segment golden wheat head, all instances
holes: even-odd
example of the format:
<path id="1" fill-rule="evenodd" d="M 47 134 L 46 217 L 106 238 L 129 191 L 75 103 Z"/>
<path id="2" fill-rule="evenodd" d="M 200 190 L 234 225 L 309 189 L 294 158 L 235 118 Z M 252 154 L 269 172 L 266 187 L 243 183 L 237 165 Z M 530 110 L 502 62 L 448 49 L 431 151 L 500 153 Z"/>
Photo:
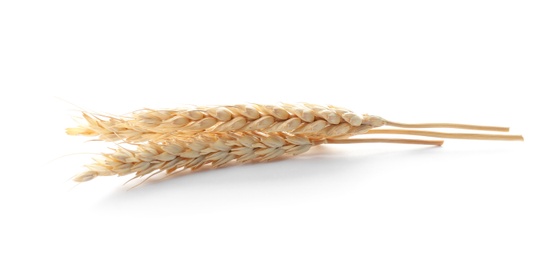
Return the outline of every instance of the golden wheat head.
<path id="1" fill-rule="evenodd" d="M 291 133 L 331 137 L 347 136 L 365 133 L 372 128 L 381 126 L 385 124 L 384 120 L 380 117 L 368 115 L 359 115 L 347 109 L 331 106 L 323 106 L 311 104 L 286 104 L 276 105 L 242 104 L 243 105 L 200 107 L 166 110 L 155 110 L 149 109 L 137 111 L 126 117 L 116 117 L 88 114 L 84 113 L 85 124 L 78 127 L 66 129 L 68 134 L 75 135 L 98 136 L 101 140 L 110 141 L 122 140 L 132 143 L 157 140 L 180 135 L 187 136 L 202 132 L 216 133 L 223 132 L 252 131 L 269 132 L 287 132 Z"/>

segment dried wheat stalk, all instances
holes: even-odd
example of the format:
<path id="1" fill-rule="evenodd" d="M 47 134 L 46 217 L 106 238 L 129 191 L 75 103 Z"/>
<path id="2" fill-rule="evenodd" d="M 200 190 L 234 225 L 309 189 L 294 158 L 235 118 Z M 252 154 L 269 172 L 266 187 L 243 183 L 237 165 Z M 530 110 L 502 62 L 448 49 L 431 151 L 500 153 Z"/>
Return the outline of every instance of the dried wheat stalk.
<path id="1" fill-rule="evenodd" d="M 233 132 L 240 131 L 283 132 L 330 137 L 340 137 L 366 133 L 370 129 L 384 125 L 386 120 L 376 116 L 366 115 L 359 115 L 347 109 L 331 106 L 323 106 L 305 103 L 301 104 L 264 105 L 250 104 L 227 106 L 199 107 L 173 110 L 154 110 L 148 109 L 135 112 L 128 118 L 83 114 L 87 124 L 74 128 L 67 128 L 67 134 L 74 135 L 99 136 L 100 140 L 111 141 L 123 140 L 130 143 L 159 140 L 179 135 L 188 136 L 200 132 Z"/>
<path id="2" fill-rule="evenodd" d="M 76 176 L 74 180 L 78 182 L 88 181 L 98 176 L 121 175 L 135 174 L 135 178 L 164 172 L 168 175 L 188 169 L 196 169 L 208 163 L 218 168 L 232 161 L 241 163 L 254 160 L 261 161 L 270 160 L 283 155 L 295 155 L 305 152 L 313 146 L 328 143 L 340 144 L 381 142 L 432 145 L 442 145 L 443 141 L 435 140 L 391 139 L 352 139 L 348 137 L 361 134 L 391 134 L 423 136 L 445 138 L 516 141 L 523 140 L 523 136 L 517 135 L 474 133 L 452 133 L 418 130 L 408 128 L 451 128 L 475 130 L 508 132 L 506 127 L 485 126 L 445 123 L 409 124 L 393 122 L 377 116 L 359 115 L 349 110 L 332 106 L 328 107 L 310 104 L 284 104 L 276 106 L 268 105 L 247 104 L 245 105 L 202 107 L 174 110 L 143 110 L 135 112 L 129 117 L 116 117 L 82 114 L 88 123 L 79 127 L 66 129 L 68 134 L 75 135 L 98 136 L 103 141 L 123 141 L 137 148 L 133 151 L 122 147 L 86 166 L 89 170 Z"/>
<path id="3" fill-rule="evenodd" d="M 121 176 L 134 174 L 138 177 L 146 176 L 147 174 L 164 172 L 170 174 L 187 169 L 196 169 L 209 163 L 214 167 L 220 167 L 232 161 L 241 163 L 249 161 L 264 161 L 273 159 L 283 155 L 296 155 L 306 152 L 313 146 L 328 143 L 337 144 L 382 142 L 433 145 L 442 145 L 443 141 L 433 140 L 389 139 L 333 139 L 285 133 L 241 132 L 236 133 L 203 133 L 183 139 L 168 139 L 161 142 L 151 142 L 134 145 L 138 148 L 132 151 L 121 147 L 110 154 L 103 154 L 103 158 L 97 159 L 95 163 L 86 166 L 89 170 L 74 177 L 74 181 L 81 182 L 88 181 L 98 176 L 109 176 L 116 175 Z"/>

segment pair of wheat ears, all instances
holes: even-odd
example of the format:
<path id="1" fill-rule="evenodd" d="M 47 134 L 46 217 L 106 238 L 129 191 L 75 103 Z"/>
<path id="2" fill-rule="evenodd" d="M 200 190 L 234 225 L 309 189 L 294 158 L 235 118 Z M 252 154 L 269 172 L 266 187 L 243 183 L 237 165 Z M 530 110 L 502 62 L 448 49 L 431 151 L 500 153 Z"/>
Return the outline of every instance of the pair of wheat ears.
<path id="1" fill-rule="evenodd" d="M 519 135 L 488 134 L 482 133 L 451 133 L 417 130 L 412 128 L 448 128 L 508 132 L 508 128 L 500 127 L 445 123 L 411 124 L 396 123 L 377 116 L 365 114 L 361 115 L 340 107 L 302 103 L 271 105 L 247 104 L 224 106 L 203 106 L 168 110 L 158 110 L 146 109 L 134 112 L 126 116 L 113 116 L 83 113 L 84 123 L 78 127 L 66 129 L 69 135 L 95 136 L 100 140 L 117 143 L 124 143 L 133 148 L 126 148 L 121 144 L 111 153 L 102 154 L 102 158 L 94 158 L 95 162 L 85 166 L 88 170 L 75 176 L 73 181 L 82 182 L 88 181 L 98 176 L 120 176 L 135 174 L 135 178 L 164 173 L 169 175 L 186 170 L 194 170 L 208 164 L 218 168 L 232 161 L 241 163 L 249 161 L 267 161 L 283 155 L 297 155 L 305 152 L 314 146 L 324 144 L 370 143 L 378 142 L 429 145 L 439 146 L 443 144 L 443 140 L 429 140 L 382 138 L 349 138 L 354 136 L 366 134 L 384 134 L 411 135 L 444 138 L 515 141 L 524 139 Z"/>

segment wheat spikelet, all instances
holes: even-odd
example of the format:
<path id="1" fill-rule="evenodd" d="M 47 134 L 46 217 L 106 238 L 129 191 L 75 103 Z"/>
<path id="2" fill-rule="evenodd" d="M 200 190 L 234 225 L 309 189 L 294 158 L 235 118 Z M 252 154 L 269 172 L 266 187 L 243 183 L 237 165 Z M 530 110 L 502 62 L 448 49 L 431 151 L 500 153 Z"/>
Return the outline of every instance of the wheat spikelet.
<path id="1" fill-rule="evenodd" d="M 186 137 L 201 132 L 232 132 L 257 131 L 270 133 L 277 132 L 287 132 L 297 134 L 328 137 L 345 137 L 353 135 L 366 133 L 370 129 L 384 125 L 386 120 L 376 116 L 366 115 L 359 115 L 347 109 L 331 106 L 323 106 L 304 103 L 302 104 L 262 105 L 254 104 L 247 104 L 228 106 L 197 107 L 173 110 L 154 110 L 148 109 L 135 112 L 128 118 L 90 115 L 84 113 L 83 116 L 87 123 L 79 127 L 66 129 L 68 134 L 73 135 L 99 136 L 100 140 L 111 141 L 123 140 L 132 143 L 160 140 L 180 135 Z"/>

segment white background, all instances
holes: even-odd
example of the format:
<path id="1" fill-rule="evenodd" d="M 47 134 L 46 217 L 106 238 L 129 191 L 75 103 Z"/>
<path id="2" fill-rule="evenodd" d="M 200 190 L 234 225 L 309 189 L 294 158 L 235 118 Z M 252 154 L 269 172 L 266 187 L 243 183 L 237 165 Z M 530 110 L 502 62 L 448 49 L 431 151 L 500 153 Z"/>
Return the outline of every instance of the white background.
<path id="1" fill-rule="evenodd" d="M 111 1 L 7 1 L 0 2 L 0 66 L 2 150 L 0 237 L 2 259 L 45 258 L 68 259 L 500 259 L 559 259 L 559 180 L 557 128 L 557 95 L 551 93 L 559 85 L 559 9 L 557 1 Z M 127 178 L 100 178 L 77 186 L 70 180 L 95 153 L 104 152 L 105 144 L 88 142 L 83 138 L 66 136 L 63 129 L 73 126 L 80 110 L 120 114 L 144 107 L 163 108 L 192 104 L 272 103 L 282 101 L 333 104 L 403 122 L 443 121 L 512 126 L 512 132 L 524 134 L 526 141 L 513 143 L 448 140 L 442 148 L 376 144 L 319 146 L 307 154 L 271 163 L 234 166 L 146 184 L 131 190 L 122 185 Z"/>

